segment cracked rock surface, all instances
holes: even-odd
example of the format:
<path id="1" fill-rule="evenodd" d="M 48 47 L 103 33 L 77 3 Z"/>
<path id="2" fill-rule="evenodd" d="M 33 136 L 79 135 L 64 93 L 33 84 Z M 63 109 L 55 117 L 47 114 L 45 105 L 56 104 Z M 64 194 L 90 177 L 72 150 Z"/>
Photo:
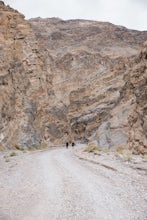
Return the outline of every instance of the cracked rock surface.
<path id="1" fill-rule="evenodd" d="M 22 14 L 6 5 L 0 1 L 0 143 L 4 149 L 13 148 L 17 145 L 21 147 L 26 148 L 33 146 L 37 147 L 43 143 L 51 144 L 62 144 L 70 140 L 96 140 L 99 146 L 106 148 L 115 148 L 123 145 L 127 148 L 133 148 L 136 153 L 145 153 L 147 144 L 146 134 L 147 134 L 146 102 L 147 50 L 147 43 L 143 41 L 147 40 L 147 31 L 130 30 L 121 26 L 117 26 L 107 22 L 101 22 L 82 20 L 72 20 L 66 21 L 56 18 L 48 18 L 44 19 L 38 18 L 31 19 L 27 21 Z"/>

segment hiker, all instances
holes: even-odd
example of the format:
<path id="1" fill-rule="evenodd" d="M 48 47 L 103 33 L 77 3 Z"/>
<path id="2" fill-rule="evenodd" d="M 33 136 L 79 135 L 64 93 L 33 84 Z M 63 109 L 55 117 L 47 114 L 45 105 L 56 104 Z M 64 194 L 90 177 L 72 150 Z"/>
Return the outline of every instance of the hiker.
<path id="1" fill-rule="evenodd" d="M 74 141 L 73 143 L 72 141 L 72 147 L 76 146 L 75 145 Z"/>
<path id="2" fill-rule="evenodd" d="M 66 142 L 66 148 L 68 148 L 69 144 L 70 143 Z"/>

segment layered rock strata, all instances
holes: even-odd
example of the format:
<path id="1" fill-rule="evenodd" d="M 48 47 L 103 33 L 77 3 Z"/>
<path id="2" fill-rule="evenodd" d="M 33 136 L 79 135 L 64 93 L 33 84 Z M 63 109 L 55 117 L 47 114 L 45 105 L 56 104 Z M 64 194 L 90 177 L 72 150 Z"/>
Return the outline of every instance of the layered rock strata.
<path id="1" fill-rule="evenodd" d="M 147 38 L 147 31 L 143 32 L 132 30 L 119 26 L 104 22 L 89 21 L 83 20 L 72 20 L 66 21 L 56 18 L 45 19 L 37 18 L 26 21 L 21 14 L 0 2 L 0 40 L 1 44 L 0 63 L 0 141 L 3 146 L 8 147 L 14 147 L 16 144 L 24 147 L 31 146 L 39 146 L 43 141 L 52 144 L 61 144 L 71 140 L 96 140 L 100 146 L 110 148 L 117 147 L 123 145 L 127 147 L 133 148 L 135 152 L 145 152 L 146 140 L 146 100 L 147 52 L 146 43 L 142 44 Z"/>

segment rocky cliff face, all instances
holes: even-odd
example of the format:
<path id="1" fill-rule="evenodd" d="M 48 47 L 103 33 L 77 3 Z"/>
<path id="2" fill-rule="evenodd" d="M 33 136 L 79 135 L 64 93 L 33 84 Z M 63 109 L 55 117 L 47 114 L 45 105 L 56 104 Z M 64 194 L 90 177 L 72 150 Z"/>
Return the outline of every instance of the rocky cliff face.
<path id="1" fill-rule="evenodd" d="M 92 139 L 97 140 L 100 146 L 110 148 L 122 145 L 133 148 L 137 152 L 144 151 L 146 144 L 146 106 L 147 46 L 144 42 L 147 38 L 147 32 L 143 32 L 131 30 L 108 23 L 82 20 L 76 20 L 64 21 L 58 18 L 44 19 L 38 18 L 25 21 L 21 14 L 6 6 L 1 1 L 0 6 L 0 40 L 1 44 L 0 75 L 0 141 L 3 146 L 12 147 L 16 144 L 23 146 L 38 146 L 43 142 L 58 144 L 64 143 L 68 140 L 85 140 Z"/>
<path id="2" fill-rule="evenodd" d="M 12 147 L 16 144 L 25 145 L 38 144 L 40 140 L 40 133 L 37 133 L 34 126 L 34 122 L 37 112 L 37 106 L 35 102 L 35 97 L 39 91 L 40 87 L 39 80 L 39 75 L 42 74 L 39 55 L 37 53 L 37 42 L 31 28 L 30 24 L 24 20 L 24 16 L 9 7 L 7 7 L 0 1 L 0 40 L 1 44 L 0 49 L 1 50 L 0 57 L 0 141 L 3 146 Z"/>

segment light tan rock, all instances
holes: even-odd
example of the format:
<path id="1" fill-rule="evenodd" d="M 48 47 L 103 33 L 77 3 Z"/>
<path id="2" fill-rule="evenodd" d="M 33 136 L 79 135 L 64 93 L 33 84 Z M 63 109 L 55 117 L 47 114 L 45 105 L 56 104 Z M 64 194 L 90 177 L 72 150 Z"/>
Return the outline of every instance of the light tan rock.
<path id="1" fill-rule="evenodd" d="M 24 20 L 24 16 L 0 2 L 0 41 L 1 45 L 0 62 L 0 143 L 6 147 L 12 147 L 16 144 L 26 147 L 31 146 L 38 146 L 43 142 L 55 144 L 63 144 L 67 141 L 75 140 L 85 141 L 89 139 L 95 140 L 103 147 L 112 148 L 121 145 L 132 148 L 134 148 L 138 153 L 141 145 L 144 149 L 146 145 L 146 75 L 146 65 L 147 54 L 146 43 L 142 44 L 147 38 L 147 31 L 142 32 L 131 30 L 105 22 L 101 22 L 80 20 L 72 20 L 66 21 L 56 18 L 45 19 L 37 18 L 28 21 Z M 143 45 L 141 51 L 139 45 Z"/>

